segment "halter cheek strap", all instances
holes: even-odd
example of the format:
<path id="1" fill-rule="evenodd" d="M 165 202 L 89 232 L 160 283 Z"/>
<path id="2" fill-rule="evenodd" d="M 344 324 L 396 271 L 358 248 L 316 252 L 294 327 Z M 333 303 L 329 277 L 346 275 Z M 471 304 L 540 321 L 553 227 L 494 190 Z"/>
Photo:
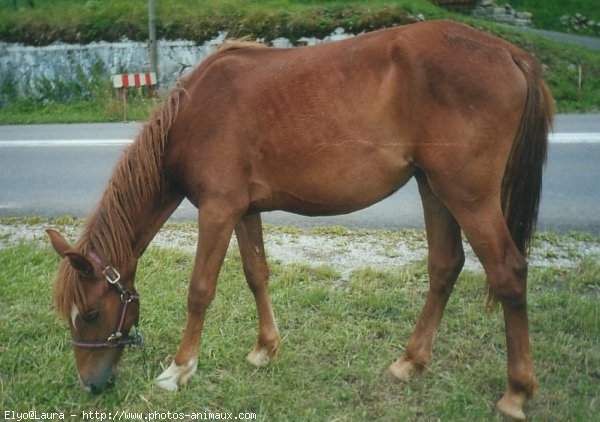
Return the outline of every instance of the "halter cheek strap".
<path id="1" fill-rule="evenodd" d="M 74 346 L 81 348 L 87 349 L 110 348 L 128 345 L 133 346 L 143 346 L 143 337 L 138 331 L 138 321 L 135 322 L 135 335 L 123 334 L 123 330 L 127 314 L 128 307 L 131 302 L 139 302 L 140 297 L 137 292 L 126 289 L 120 282 L 121 275 L 113 266 L 106 266 L 102 272 L 106 280 L 116 291 L 120 296 L 121 301 L 118 318 L 114 329 L 111 335 L 107 339 L 91 340 L 73 340 Z"/>

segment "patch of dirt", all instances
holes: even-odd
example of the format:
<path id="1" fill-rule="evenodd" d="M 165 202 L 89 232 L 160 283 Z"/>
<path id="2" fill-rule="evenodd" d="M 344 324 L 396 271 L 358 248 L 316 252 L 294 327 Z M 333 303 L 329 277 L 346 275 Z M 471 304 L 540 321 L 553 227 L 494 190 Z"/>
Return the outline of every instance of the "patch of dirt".
<path id="1" fill-rule="evenodd" d="M 265 241 L 268 258 L 285 264 L 296 263 L 310 264 L 315 266 L 328 265 L 340 272 L 344 280 L 356 269 L 367 267 L 379 269 L 391 269 L 401 267 L 413 262 L 425 260 L 427 256 L 427 246 L 424 233 L 412 231 L 391 232 L 383 231 L 351 231 L 334 229 L 303 230 L 269 227 L 265 231 Z M 600 239 L 576 234 L 556 235 L 552 233 L 551 240 L 539 240 L 535 242 L 529 261 L 531 267 L 558 267 L 567 268 L 576 266 L 582 259 L 590 257 L 600 257 Z M 35 242 L 41 245 L 47 244 L 45 231 L 52 223 L 29 224 L 25 223 L 0 224 L 0 249 L 24 242 Z M 154 239 L 150 246 L 182 249 L 194 254 L 196 245 L 196 229 L 192 224 L 180 223 L 166 225 Z M 465 268 L 474 271 L 483 271 L 469 244 L 463 243 L 467 257 Z M 54 228 L 58 229 L 73 243 L 80 232 L 80 226 L 60 225 Z M 232 237 L 229 254 L 237 254 L 236 237 Z"/>

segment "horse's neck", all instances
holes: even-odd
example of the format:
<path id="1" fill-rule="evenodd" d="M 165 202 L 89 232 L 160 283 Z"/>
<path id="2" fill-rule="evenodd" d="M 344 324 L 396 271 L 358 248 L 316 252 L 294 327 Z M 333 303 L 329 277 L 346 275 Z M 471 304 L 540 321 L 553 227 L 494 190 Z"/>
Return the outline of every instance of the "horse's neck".
<path id="1" fill-rule="evenodd" d="M 160 229 L 176 209 L 183 199 L 175 195 L 169 194 L 151 208 L 144 210 L 135 224 L 134 238 L 132 244 L 133 257 L 138 258 L 142 255 L 149 244 L 156 235 Z"/>
<path id="2" fill-rule="evenodd" d="M 167 97 L 162 105 L 144 126 L 133 144 L 121 158 L 117 164 L 103 196 L 94 213 L 88 221 L 82 242 L 96 252 L 104 254 L 104 259 L 110 259 L 113 265 L 126 264 L 128 260 L 139 258 L 160 228 L 177 207 L 183 197 L 173 192 L 163 170 L 169 131 L 176 116 L 179 104 L 179 96 L 183 88 L 178 85 Z"/>
<path id="3" fill-rule="evenodd" d="M 99 254 L 111 265 L 126 267 L 131 259 L 138 259 L 143 253 L 153 238 L 175 210 L 182 200 L 182 196 L 168 190 L 167 184 L 161 184 L 161 188 L 156 190 L 142 199 L 138 198 L 134 201 L 124 201 L 123 198 L 131 198 L 132 194 L 128 191 L 132 186 L 123 186 L 117 195 L 107 190 L 95 211 L 88 219 L 81 242 L 88 248 Z M 117 205 L 116 197 L 127 204 Z"/>

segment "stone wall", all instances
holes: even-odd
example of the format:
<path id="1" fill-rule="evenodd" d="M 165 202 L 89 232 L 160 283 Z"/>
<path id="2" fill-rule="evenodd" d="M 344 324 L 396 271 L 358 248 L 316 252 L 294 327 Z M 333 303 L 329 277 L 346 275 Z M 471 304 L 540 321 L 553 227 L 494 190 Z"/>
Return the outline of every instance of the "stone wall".
<path id="1" fill-rule="evenodd" d="M 149 60 L 147 43 L 123 41 L 118 43 L 99 42 L 86 45 L 78 45 L 58 43 L 43 47 L 35 47 L 16 44 L 0 43 L 0 82 L 7 77 L 16 79 L 19 95 L 34 95 L 38 93 L 42 84 L 70 81 L 82 76 L 92 79 L 92 69 L 100 64 L 104 70 L 106 81 L 113 74 L 132 72 L 144 72 L 149 70 Z M 159 46 L 159 84 L 164 87 L 170 86 L 183 74 L 214 49 L 226 37 L 224 32 L 221 36 L 199 46 L 189 41 L 160 41 Z"/>
<path id="2" fill-rule="evenodd" d="M 529 26 L 532 22 L 532 14 L 527 12 L 519 12 L 514 9 L 508 4 L 499 5 L 493 0 L 479 0 L 473 10 L 473 15 L 480 18 L 486 18 L 494 20 L 498 22 L 519 26 Z"/>
<path id="3" fill-rule="evenodd" d="M 586 16 L 579 13 L 575 13 L 574 15 L 564 15 L 560 17 L 560 23 L 567 29 L 571 30 L 575 32 L 596 34 L 600 35 L 600 21 L 595 21 L 592 19 L 590 19 Z"/>
<path id="4" fill-rule="evenodd" d="M 23 96 L 40 96 L 41 88 L 68 82 L 83 77 L 89 79 L 94 78 L 93 69 L 103 68 L 101 77 L 108 81 L 111 74 L 134 72 L 144 72 L 149 70 L 149 59 L 147 43 L 124 41 L 117 43 L 100 42 L 84 45 L 57 43 L 43 47 L 35 47 L 0 42 L 0 88 L 7 77 L 16 82 L 18 95 Z M 159 65 L 159 82 L 161 89 L 166 89 L 174 85 L 181 75 L 185 74 L 226 39 L 227 32 L 221 32 L 219 36 L 201 45 L 197 45 L 190 41 L 168 41 L 162 40 L 158 43 Z M 347 38 L 354 35 L 345 33 L 343 28 L 337 28 L 331 35 L 322 39 L 312 38 L 301 38 L 299 42 L 306 45 L 312 45 L 335 40 Z M 272 41 L 274 47 L 292 47 L 291 42 L 283 37 Z"/>

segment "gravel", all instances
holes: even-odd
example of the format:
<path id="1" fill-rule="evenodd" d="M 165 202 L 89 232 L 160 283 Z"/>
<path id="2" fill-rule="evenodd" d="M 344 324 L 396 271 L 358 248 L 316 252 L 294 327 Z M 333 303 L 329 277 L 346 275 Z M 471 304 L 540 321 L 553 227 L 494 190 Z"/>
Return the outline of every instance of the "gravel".
<path id="1" fill-rule="evenodd" d="M 306 230 L 282 227 L 267 226 L 265 230 L 265 242 L 268 258 L 285 264 L 300 263 L 316 266 L 331 266 L 341 274 L 342 279 L 346 279 L 356 269 L 367 267 L 378 269 L 394 269 L 426 258 L 428 252 L 424 232 L 408 230 L 399 232 L 381 231 L 351 231 L 341 228 L 329 228 Z M 587 258 L 600 259 L 600 238 L 581 233 L 564 234 L 542 233 L 536 237 L 529 260 L 530 267 L 555 267 L 568 268 L 576 266 L 580 261 Z M 49 227 L 56 227 L 73 243 L 82 227 L 78 224 L 67 225 L 44 222 L 40 223 L 0 222 L 0 248 L 4 248 L 24 242 L 32 242 L 47 246 L 47 240 L 44 230 Z M 194 225 L 186 223 L 166 224 L 153 241 L 151 246 L 182 249 L 194 253 L 196 244 L 196 230 Z M 465 268 L 475 272 L 483 269 L 468 244 L 464 243 L 467 258 Z M 230 257 L 237 255 L 237 247 L 234 235 L 231 241 L 229 252 Z"/>

